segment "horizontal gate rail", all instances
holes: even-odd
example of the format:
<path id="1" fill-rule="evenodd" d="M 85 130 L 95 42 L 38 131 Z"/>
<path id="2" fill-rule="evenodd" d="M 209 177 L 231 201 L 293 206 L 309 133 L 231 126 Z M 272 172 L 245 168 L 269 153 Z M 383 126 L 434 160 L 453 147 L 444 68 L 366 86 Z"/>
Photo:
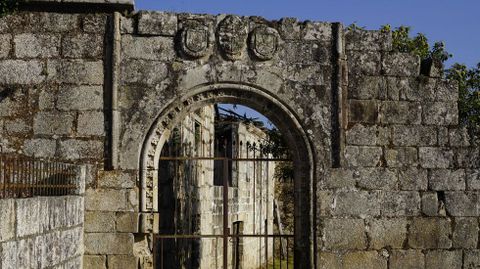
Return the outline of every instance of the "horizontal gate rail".
<path id="1" fill-rule="evenodd" d="M 45 160 L 25 156 L 0 153 L 0 199 L 17 198 L 24 198 L 40 196 L 59 196 L 75 194 L 78 188 L 77 182 L 78 178 L 78 166 L 68 163 Z"/>

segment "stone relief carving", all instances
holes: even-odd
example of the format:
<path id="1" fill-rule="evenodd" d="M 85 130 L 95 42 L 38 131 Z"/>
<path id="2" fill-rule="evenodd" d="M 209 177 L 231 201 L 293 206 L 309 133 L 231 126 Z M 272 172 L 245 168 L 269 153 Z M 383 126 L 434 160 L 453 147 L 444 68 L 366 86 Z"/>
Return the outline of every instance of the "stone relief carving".
<path id="1" fill-rule="evenodd" d="M 273 58 L 278 50 L 279 39 L 279 35 L 277 31 L 271 27 L 263 26 L 259 26 L 252 31 L 250 35 L 249 43 L 249 47 L 252 52 L 258 59 L 263 60 L 268 60 Z"/>
<path id="2" fill-rule="evenodd" d="M 218 40 L 218 44 L 227 59 L 231 60 L 235 60 L 240 58 L 244 49 L 246 44 L 247 34 L 246 23 L 237 16 L 228 16 L 221 21 L 218 27 L 217 36 Z"/>
<path id="3" fill-rule="evenodd" d="M 181 30 L 180 37 L 180 47 L 183 53 L 188 56 L 194 58 L 199 58 L 207 55 L 210 51 L 209 32 L 208 26 L 203 25 L 198 22 L 194 21 L 189 23 Z"/>

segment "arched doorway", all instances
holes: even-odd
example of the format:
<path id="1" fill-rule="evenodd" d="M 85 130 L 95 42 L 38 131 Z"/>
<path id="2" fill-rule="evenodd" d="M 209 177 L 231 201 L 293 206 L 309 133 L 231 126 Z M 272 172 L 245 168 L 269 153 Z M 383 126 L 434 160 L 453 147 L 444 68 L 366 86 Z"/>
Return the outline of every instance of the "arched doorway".
<path id="1" fill-rule="evenodd" d="M 309 139 L 300 122 L 293 111 L 286 105 L 263 89 L 249 85 L 228 83 L 202 85 L 189 90 L 186 94 L 173 102 L 159 114 L 146 137 L 142 150 L 140 163 L 141 171 L 141 199 L 140 203 L 141 211 L 148 214 L 158 212 L 158 176 L 159 162 L 163 148 L 173 129 L 187 114 L 207 105 L 221 102 L 226 103 L 236 103 L 248 106 L 263 114 L 271 120 L 283 134 L 289 147 L 294 164 L 295 212 L 295 242 L 294 246 L 295 268 L 314 268 L 315 250 L 315 224 L 314 195 L 313 191 L 315 159 Z M 153 234 L 155 222 L 154 217 L 147 218 L 144 225 L 150 227 Z"/>

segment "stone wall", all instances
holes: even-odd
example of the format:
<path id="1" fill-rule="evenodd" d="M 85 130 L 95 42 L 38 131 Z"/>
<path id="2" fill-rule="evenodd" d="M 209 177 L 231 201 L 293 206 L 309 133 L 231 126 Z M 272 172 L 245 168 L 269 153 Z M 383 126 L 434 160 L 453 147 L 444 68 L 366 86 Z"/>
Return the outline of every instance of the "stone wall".
<path id="1" fill-rule="evenodd" d="M 420 74 L 420 59 L 414 55 L 392 52 L 391 36 L 382 32 L 353 30 L 346 32 L 346 53 L 348 61 L 348 81 L 345 85 L 347 91 L 345 105 L 347 112 L 344 120 L 345 136 L 345 147 L 342 167 L 331 169 L 319 188 L 321 227 L 321 237 L 320 268 L 353 268 L 355 264 L 361 264 L 366 268 L 474 268 L 480 266 L 480 259 L 478 247 L 478 214 L 474 212 L 478 204 L 476 183 L 479 179 L 479 150 L 472 146 L 467 130 L 458 126 L 458 86 L 454 83 L 443 79 L 437 74 Z"/>
<path id="2" fill-rule="evenodd" d="M 65 196 L 61 197 L 40 197 L 20 199 L 10 199 L 0 200 L 0 206 L 2 214 L 0 221 L 0 268 L 5 269 L 30 268 L 52 268 L 59 269 L 82 268 L 83 250 L 83 224 L 84 200 L 82 196 Z"/>
<path id="3" fill-rule="evenodd" d="M 300 268 L 388 268 L 466 268 L 480 266 L 480 252 L 478 248 L 479 210 L 479 146 L 472 143 L 465 129 L 458 125 L 457 86 L 439 77 L 438 72 L 420 73 L 420 60 L 414 55 L 392 52 L 391 35 L 375 31 L 346 30 L 338 23 L 302 22 L 289 18 L 273 22 L 257 17 L 220 16 L 150 12 L 129 13 L 125 15 L 94 12 L 90 12 L 21 12 L 0 19 L 0 132 L 3 150 L 89 164 L 89 177 L 85 200 L 85 268 L 135 268 L 139 264 L 148 268 L 151 261 L 134 258 L 151 255 L 150 234 L 159 223 L 154 196 L 156 160 L 166 135 L 185 115 L 199 107 L 220 101 L 245 104 L 263 113 L 281 129 L 291 147 L 296 169 L 296 265 Z"/>

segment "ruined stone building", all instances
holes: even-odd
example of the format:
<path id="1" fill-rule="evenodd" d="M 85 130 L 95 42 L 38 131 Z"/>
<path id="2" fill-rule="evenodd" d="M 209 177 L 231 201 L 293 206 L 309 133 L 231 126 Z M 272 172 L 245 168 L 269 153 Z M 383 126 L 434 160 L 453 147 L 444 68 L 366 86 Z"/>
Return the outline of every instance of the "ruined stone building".
<path id="1" fill-rule="evenodd" d="M 244 159 L 248 158 L 255 159 L 270 157 L 259 149 L 267 138 L 265 131 L 239 118 L 223 118 L 212 105 L 198 109 L 193 113 L 189 114 L 175 127 L 161 154 L 166 158 L 160 161 L 158 174 L 159 180 L 158 192 L 160 221 L 158 234 L 167 235 L 179 234 L 188 235 L 221 235 L 223 231 L 223 190 L 225 182 L 229 186 L 228 201 L 228 222 L 233 234 L 259 234 L 272 233 L 273 227 L 274 172 L 276 163 L 261 161 L 226 161 L 212 158 Z M 163 261 L 165 268 L 222 268 L 222 238 L 183 239 L 174 246 L 174 238 L 164 238 L 165 250 L 170 245 L 170 251 L 164 251 L 163 255 L 173 259 Z M 261 267 L 265 257 L 265 243 L 263 238 L 234 238 L 229 246 L 229 268 L 257 269 Z M 267 242 L 272 249 L 272 241 Z M 195 157 L 206 158 L 208 159 L 195 159 Z M 179 255 L 174 252 L 183 252 Z"/>
<path id="2" fill-rule="evenodd" d="M 235 103 L 248 106 L 267 116 L 282 133 L 289 148 L 294 168 L 295 223 L 293 253 L 295 268 L 442 269 L 478 268 L 480 264 L 479 233 L 480 199 L 480 148 L 458 120 L 458 85 L 444 79 L 440 68 L 413 55 L 393 51 L 391 33 L 344 28 L 341 23 L 315 22 L 285 18 L 273 21 L 259 17 L 135 11 L 131 0 L 32 0 L 20 5 L 20 11 L 0 18 L 0 138 L 2 152 L 0 160 L 0 185 L 5 191 L 0 196 L 0 268 L 160 268 L 156 260 L 162 231 L 174 228 L 169 220 L 171 201 L 180 196 L 202 200 L 195 209 L 185 202 L 177 219 L 195 219 L 178 235 L 205 229 L 219 233 L 215 218 L 220 218 L 214 201 L 220 197 L 220 186 L 194 185 L 209 192 L 201 197 L 174 187 L 158 175 L 169 173 L 165 162 L 179 123 L 188 122 L 192 156 L 215 148 L 195 144 L 196 128 L 195 111 L 203 107 L 203 114 L 216 103 Z M 268 212 L 243 197 L 252 168 L 235 167 L 232 162 L 232 187 L 228 188 L 232 212 L 221 232 L 221 243 L 202 249 L 206 251 L 227 250 L 218 268 L 235 264 L 234 240 L 241 229 L 253 231 L 247 224 L 252 217 L 258 233 Z M 190 187 L 185 177 L 208 184 L 198 171 L 215 176 L 215 165 L 197 162 L 176 187 Z M 167 245 L 162 253 L 174 252 L 200 256 L 193 243 L 188 252 L 181 245 Z M 202 137 L 212 136 L 215 130 L 206 125 L 197 127 Z M 248 126 L 232 125 L 232 132 L 242 133 Z M 245 138 L 237 153 L 247 154 Z M 28 162 L 11 161 L 12 156 L 24 156 Z M 256 207 L 255 215 L 245 214 L 245 207 Z M 246 236 L 243 243 L 244 263 L 248 250 Z M 32 182 L 45 189 L 30 191 Z M 198 217 L 194 210 L 209 212 Z M 264 206 L 271 199 L 262 195 Z M 238 207 L 233 198 L 238 196 Z"/>

